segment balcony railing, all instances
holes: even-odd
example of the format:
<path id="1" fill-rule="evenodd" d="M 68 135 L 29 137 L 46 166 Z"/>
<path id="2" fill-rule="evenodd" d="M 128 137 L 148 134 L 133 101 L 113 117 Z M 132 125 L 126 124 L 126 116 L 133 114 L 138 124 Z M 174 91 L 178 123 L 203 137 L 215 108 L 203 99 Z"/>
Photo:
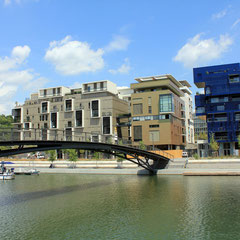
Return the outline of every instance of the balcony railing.
<path id="1" fill-rule="evenodd" d="M 108 89 L 105 87 L 101 88 L 96 88 L 86 89 L 82 92 L 85 93 L 93 92 L 100 91 L 105 91 Z"/>

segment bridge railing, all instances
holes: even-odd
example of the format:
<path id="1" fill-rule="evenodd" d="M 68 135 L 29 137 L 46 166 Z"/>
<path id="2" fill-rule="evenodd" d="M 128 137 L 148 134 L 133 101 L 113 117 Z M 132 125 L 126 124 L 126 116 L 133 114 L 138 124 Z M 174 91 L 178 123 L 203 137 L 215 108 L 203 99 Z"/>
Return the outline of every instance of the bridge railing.
<path id="1" fill-rule="evenodd" d="M 126 138 L 120 138 L 114 135 L 106 134 L 101 134 L 97 132 L 90 132 L 92 133 L 83 132 L 83 128 L 69 128 L 63 129 L 53 129 L 55 128 L 50 129 L 42 128 L 43 129 L 35 128 L 0 128 L 0 142 L 11 141 L 68 141 L 91 142 L 95 142 L 120 145 L 129 146 L 139 149 L 141 147 L 132 145 L 132 141 Z M 174 159 L 174 156 L 170 154 L 165 151 L 158 149 L 153 150 L 149 149 L 151 151 L 155 153 L 163 156 L 170 159 Z"/>

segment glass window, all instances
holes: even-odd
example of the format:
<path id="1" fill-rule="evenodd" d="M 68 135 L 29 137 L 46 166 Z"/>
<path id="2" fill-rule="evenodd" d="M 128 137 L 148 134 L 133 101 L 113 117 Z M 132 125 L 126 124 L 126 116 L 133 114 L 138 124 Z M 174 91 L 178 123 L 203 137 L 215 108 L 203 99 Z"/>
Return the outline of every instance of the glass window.
<path id="1" fill-rule="evenodd" d="M 169 94 L 165 95 L 160 95 L 160 112 L 172 112 L 174 108 L 173 105 L 173 99 L 172 94 Z"/>
<path id="2" fill-rule="evenodd" d="M 148 106 L 148 113 L 150 113 L 151 115 L 152 111 L 152 106 Z"/>
<path id="3" fill-rule="evenodd" d="M 229 75 L 229 82 L 232 83 L 236 83 L 240 82 L 240 79 L 238 74 L 233 74 L 235 75 Z"/>
<path id="4" fill-rule="evenodd" d="M 226 108 L 225 107 L 224 105 L 221 105 L 217 106 L 217 108 L 218 111 L 222 111 Z"/>
<path id="5" fill-rule="evenodd" d="M 142 103 L 138 104 L 133 104 L 133 113 L 134 115 L 141 114 L 143 113 L 142 104 Z"/>
<path id="6" fill-rule="evenodd" d="M 210 94 L 211 92 L 210 87 L 206 87 L 205 91 L 207 93 L 205 94 Z"/>
<path id="7" fill-rule="evenodd" d="M 110 117 L 103 117 L 103 134 L 111 134 L 111 124 Z"/>
<path id="8" fill-rule="evenodd" d="M 93 103 L 91 104 L 92 106 L 92 117 L 99 117 L 99 101 L 98 100 L 94 100 L 90 103 Z"/>
<path id="9" fill-rule="evenodd" d="M 134 131 L 134 141 L 141 141 L 142 139 L 142 126 L 135 126 L 133 127 Z"/>

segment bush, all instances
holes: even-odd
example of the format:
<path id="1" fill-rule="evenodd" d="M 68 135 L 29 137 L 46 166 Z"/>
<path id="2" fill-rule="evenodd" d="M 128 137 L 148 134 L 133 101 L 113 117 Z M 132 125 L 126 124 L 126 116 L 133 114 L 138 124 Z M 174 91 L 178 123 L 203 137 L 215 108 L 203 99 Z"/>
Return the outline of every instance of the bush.
<path id="1" fill-rule="evenodd" d="M 194 159 L 197 159 L 195 160 L 199 159 L 199 155 L 196 153 L 194 154 L 193 155 Z"/>

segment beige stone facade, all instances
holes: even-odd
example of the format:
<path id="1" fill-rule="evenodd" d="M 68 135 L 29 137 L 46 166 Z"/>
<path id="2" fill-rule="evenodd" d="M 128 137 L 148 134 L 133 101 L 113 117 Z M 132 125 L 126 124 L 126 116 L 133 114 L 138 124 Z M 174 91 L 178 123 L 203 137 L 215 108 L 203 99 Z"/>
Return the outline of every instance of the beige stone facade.
<path id="1" fill-rule="evenodd" d="M 138 145 L 141 140 L 148 148 L 157 148 L 165 150 L 182 148 L 186 145 L 185 136 L 185 128 L 183 110 L 184 112 L 184 101 L 180 98 L 184 95 L 180 88 L 183 85 L 170 75 L 165 75 L 163 76 L 158 76 L 141 78 L 137 78 L 138 83 L 132 84 L 130 85 L 134 92 L 131 97 L 132 127 L 132 135 L 133 145 Z"/>
<path id="2" fill-rule="evenodd" d="M 81 140 L 94 141 L 106 141 L 107 137 L 111 142 L 118 139 L 117 132 L 117 124 L 116 120 L 117 116 L 128 113 L 128 103 L 118 97 L 116 85 L 114 83 L 107 81 L 101 81 L 99 82 L 83 84 L 84 90 L 80 89 L 70 89 L 65 87 L 61 87 L 42 89 L 36 94 L 32 94 L 30 99 L 26 100 L 23 105 L 18 105 L 13 109 L 12 114 L 14 118 L 14 123 L 15 127 L 22 130 L 19 134 L 19 138 L 22 140 L 34 140 L 35 138 L 39 140 L 73 140 L 77 141 Z"/>

